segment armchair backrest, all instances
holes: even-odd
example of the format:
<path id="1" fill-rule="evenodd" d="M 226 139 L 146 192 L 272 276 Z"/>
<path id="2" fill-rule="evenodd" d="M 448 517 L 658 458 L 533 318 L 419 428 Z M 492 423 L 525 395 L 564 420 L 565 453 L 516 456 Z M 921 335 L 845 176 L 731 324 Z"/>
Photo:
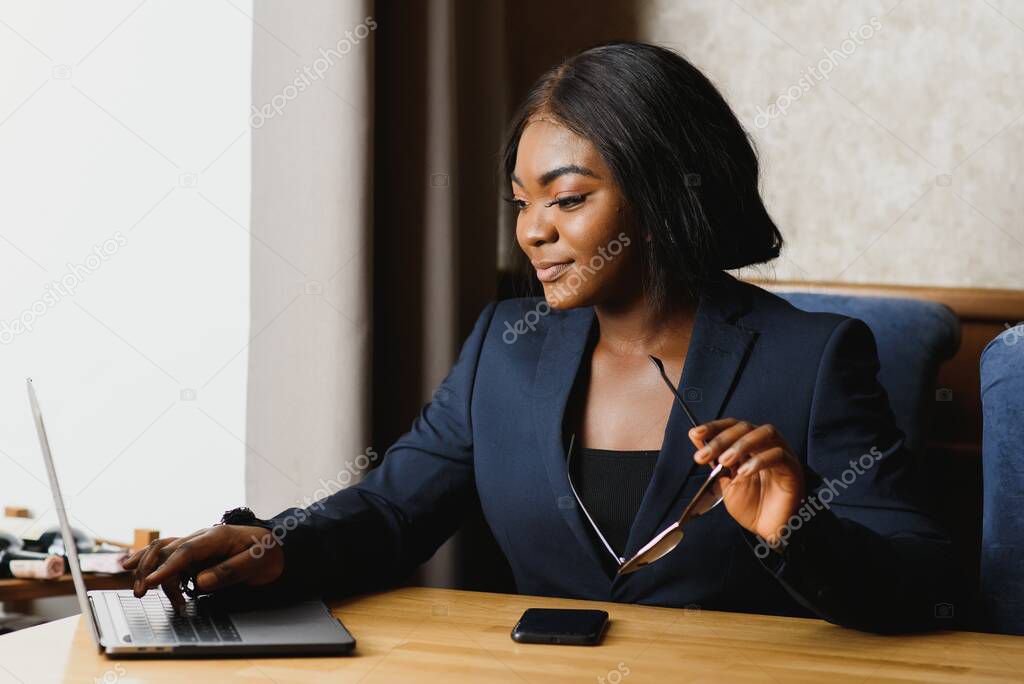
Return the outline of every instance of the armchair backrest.
<path id="1" fill-rule="evenodd" d="M 981 385 L 983 416 L 983 509 L 980 588 L 983 628 L 994 631 L 1024 635 L 1024 324 L 1004 332 L 989 343 L 981 355 Z"/>

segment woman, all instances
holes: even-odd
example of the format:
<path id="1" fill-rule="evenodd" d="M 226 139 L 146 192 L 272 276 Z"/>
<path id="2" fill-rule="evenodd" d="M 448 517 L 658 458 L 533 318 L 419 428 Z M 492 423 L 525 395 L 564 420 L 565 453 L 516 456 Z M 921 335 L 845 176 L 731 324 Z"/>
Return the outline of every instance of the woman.
<path id="1" fill-rule="evenodd" d="M 504 155 L 504 170 L 517 216 L 516 237 L 544 288 L 544 297 L 493 302 L 484 309 L 450 373 L 415 422 L 364 481 L 303 509 L 290 509 L 267 521 L 236 511 L 222 524 L 180 539 L 161 539 L 128 559 L 138 596 L 159 585 L 178 603 L 180 579 L 195 572 L 198 589 L 210 592 L 236 583 L 293 591 L 360 591 L 398 581 L 426 559 L 454 532 L 476 497 L 523 593 L 783 614 L 814 614 L 847 626 L 883 631 L 926 628 L 950 597 L 950 543 L 920 503 L 919 481 L 876 376 L 878 365 L 872 334 L 858 319 L 799 311 L 777 297 L 722 272 L 776 258 L 783 241 L 758 195 L 758 161 L 739 122 L 713 85 L 687 61 L 670 50 L 638 43 L 615 43 L 584 51 L 548 72 L 535 85 L 513 122 Z M 618 567 L 679 516 L 716 463 L 725 466 L 724 504 L 689 522 L 679 548 L 634 573 L 617 575 Z M 701 424 L 692 427 L 649 356 L 659 357 Z"/>

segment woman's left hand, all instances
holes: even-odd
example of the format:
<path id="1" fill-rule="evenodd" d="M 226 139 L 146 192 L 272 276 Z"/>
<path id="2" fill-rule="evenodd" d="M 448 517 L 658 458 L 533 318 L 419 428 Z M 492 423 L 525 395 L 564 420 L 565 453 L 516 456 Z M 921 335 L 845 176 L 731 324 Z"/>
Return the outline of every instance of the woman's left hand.
<path id="1" fill-rule="evenodd" d="M 728 418 L 710 422 L 689 430 L 689 437 L 698 450 L 694 457 L 696 462 L 702 464 L 721 463 L 730 470 L 731 476 L 723 475 L 720 481 L 723 488 L 724 503 L 730 515 L 743 527 L 771 544 L 775 543 L 784 527 L 797 510 L 805 495 L 803 470 L 784 438 L 773 425 L 754 425 L 748 422 Z"/>

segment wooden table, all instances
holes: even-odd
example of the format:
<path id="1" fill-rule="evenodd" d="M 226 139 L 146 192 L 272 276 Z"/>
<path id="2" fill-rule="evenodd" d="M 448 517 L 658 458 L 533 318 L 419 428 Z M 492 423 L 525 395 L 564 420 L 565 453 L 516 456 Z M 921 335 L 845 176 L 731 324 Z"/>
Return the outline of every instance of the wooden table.
<path id="1" fill-rule="evenodd" d="M 75 591 L 70 573 L 52 580 L 24 579 L 0 579 L 0 602 L 19 602 L 56 596 L 73 595 Z M 128 588 L 130 581 L 130 573 L 116 575 L 94 574 L 85 574 L 84 579 L 88 589 L 102 590 Z"/>
<path id="2" fill-rule="evenodd" d="M 420 588 L 405 588 L 350 600 L 336 606 L 335 611 L 359 641 L 355 656 L 336 658 L 201 660 L 112 660 L 98 655 L 78 616 L 0 637 L 0 683 L 13 682 L 253 682 L 507 682 L 511 683 L 584 682 L 606 683 L 767 681 L 772 682 L 1024 682 L 1024 638 L 960 632 L 894 637 L 874 636 L 832 626 L 821 621 L 532 597 Z M 603 607 L 613 619 L 602 646 L 584 647 L 516 644 L 508 634 L 525 607 Z"/>

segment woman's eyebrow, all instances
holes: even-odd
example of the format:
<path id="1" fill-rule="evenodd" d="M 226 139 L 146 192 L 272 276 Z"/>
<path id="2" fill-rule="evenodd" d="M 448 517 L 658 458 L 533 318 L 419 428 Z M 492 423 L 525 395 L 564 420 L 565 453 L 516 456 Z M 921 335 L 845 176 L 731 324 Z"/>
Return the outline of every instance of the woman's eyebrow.
<path id="1" fill-rule="evenodd" d="M 548 171 L 539 177 L 540 186 L 547 186 L 558 177 L 568 174 L 577 174 L 591 177 L 597 179 L 601 179 L 595 172 L 585 167 L 573 164 L 558 167 Z M 521 180 L 513 173 L 510 177 L 512 181 L 521 187 L 523 187 Z"/>

